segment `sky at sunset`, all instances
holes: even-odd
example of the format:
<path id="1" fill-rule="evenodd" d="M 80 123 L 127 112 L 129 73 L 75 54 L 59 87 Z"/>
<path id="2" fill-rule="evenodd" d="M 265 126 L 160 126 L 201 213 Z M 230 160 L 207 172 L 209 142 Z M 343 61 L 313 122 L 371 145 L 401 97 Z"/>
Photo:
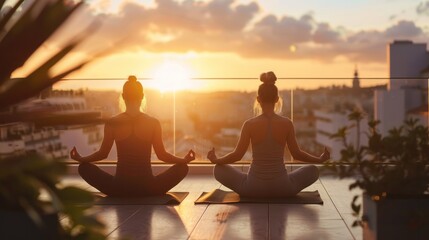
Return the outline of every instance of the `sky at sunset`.
<path id="1" fill-rule="evenodd" d="M 356 65 L 362 77 L 387 77 L 386 46 L 395 39 L 429 43 L 429 1 L 419 0 L 278 0 L 255 1 L 249 0 L 207 0 L 203 1 L 145 0 L 91 0 L 85 5 L 50 43 L 41 50 L 38 56 L 28 63 L 25 68 L 16 72 L 13 76 L 22 76 L 41 58 L 61 45 L 65 39 L 70 38 L 81 32 L 92 22 L 98 22 L 102 25 L 82 44 L 77 54 L 69 62 L 107 49 L 105 56 L 97 60 L 78 73 L 73 74 L 70 78 L 126 78 L 130 73 L 142 78 L 153 78 L 157 80 L 143 82 L 146 86 L 158 88 L 162 90 L 185 89 L 208 91 L 217 90 L 234 90 L 249 91 L 254 90 L 259 83 L 255 80 L 213 80 L 209 81 L 189 80 L 189 78 L 257 78 L 261 72 L 273 70 L 279 77 L 287 78 L 296 77 L 351 78 Z M 280 80 L 278 84 L 281 88 L 315 88 L 321 85 L 340 84 L 351 84 L 351 80 L 334 81 L 328 80 Z M 81 81 L 65 81 L 59 85 L 65 88 L 86 87 L 100 89 L 119 89 L 123 81 Z M 362 80 L 363 86 L 386 82 L 382 80 Z"/>

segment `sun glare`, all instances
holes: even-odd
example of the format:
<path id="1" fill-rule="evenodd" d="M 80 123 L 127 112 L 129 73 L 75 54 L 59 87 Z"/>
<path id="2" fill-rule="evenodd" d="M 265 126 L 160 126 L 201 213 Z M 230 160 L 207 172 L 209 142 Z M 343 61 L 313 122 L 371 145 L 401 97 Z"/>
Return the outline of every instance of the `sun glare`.
<path id="1" fill-rule="evenodd" d="M 190 78 L 190 72 L 188 68 L 181 64 L 177 62 L 170 61 L 166 61 L 160 66 L 155 70 L 153 78 L 154 79 L 153 83 L 154 87 L 158 89 L 162 92 L 166 92 L 182 90 L 195 88 L 195 86 Z"/>

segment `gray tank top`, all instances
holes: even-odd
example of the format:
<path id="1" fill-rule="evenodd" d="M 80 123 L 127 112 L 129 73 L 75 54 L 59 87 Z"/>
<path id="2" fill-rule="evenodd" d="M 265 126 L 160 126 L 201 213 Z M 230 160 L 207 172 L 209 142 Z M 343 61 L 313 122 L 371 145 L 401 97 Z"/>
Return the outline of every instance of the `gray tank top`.
<path id="1" fill-rule="evenodd" d="M 265 139 L 261 142 L 257 144 L 252 143 L 252 148 L 253 160 L 250 167 L 249 174 L 259 179 L 271 179 L 276 178 L 285 174 L 286 170 L 283 157 L 284 155 L 284 147 L 279 144 L 274 140 L 272 132 L 272 124 L 271 120 L 267 116 L 268 120 L 267 133 Z"/>

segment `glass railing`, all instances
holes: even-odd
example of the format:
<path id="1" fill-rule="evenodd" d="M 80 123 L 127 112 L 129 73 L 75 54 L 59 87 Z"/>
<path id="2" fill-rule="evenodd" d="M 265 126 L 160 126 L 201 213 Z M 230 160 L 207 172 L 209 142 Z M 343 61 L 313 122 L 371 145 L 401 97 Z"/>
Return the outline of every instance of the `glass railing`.
<path id="1" fill-rule="evenodd" d="M 402 79 L 362 78 L 358 85 L 353 86 L 352 78 L 279 78 L 277 84 L 283 104 L 280 115 L 290 118 L 294 122 L 298 143 L 303 150 L 319 156 L 325 146 L 331 150 L 333 159 L 337 159 L 342 146 L 340 142 L 329 137 L 341 127 L 351 126 L 347 139 L 349 142 L 365 141 L 365 134 L 361 134 L 361 139 L 357 140 L 353 124 L 347 117 L 348 113 L 357 108 L 367 113 L 360 129 L 365 132 L 365 120 L 375 118 L 383 121 L 379 131 L 385 132 L 390 128 L 410 117 L 418 119 L 421 124 L 428 126 L 428 80 L 423 78 L 417 79 Z M 65 79 L 55 85 L 52 89 L 44 91 L 40 97 L 28 100 L 3 112 L 0 124 L 0 157 L 19 151 L 36 151 L 73 163 L 68 154 L 74 145 L 82 155 L 87 155 L 99 149 L 103 138 L 104 121 L 121 112 L 121 90 L 124 79 Z M 144 111 L 161 122 L 164 142 L 167 151 L 178 156 L 184 156 L 189 149 L 194 149 L 197 158 L 193 163 L 210 163 L 206 158 L 207 152 L 214 147 L 219 157 L 234 150 L 239 137 L 242 124 L 248 119 L 255 116 L 256 91 L 260 83 L 256 78 L 217 78 L 203 79 L 190 79 L 191 84 L 185 87 L 173 82 L 169 85 L 157 85 L 154 79 L 140 79 L 145 89 Z M 114 145 L 108 157 L 99 163 L 116 163 L 116 149 Z M 248 163 L 252 160 L 251 146 L 239 163 Z M 298 163 L 286 149 L 284 158 L 286 163 Z M 152 162 L 160 163 L 152 150 Z"/>

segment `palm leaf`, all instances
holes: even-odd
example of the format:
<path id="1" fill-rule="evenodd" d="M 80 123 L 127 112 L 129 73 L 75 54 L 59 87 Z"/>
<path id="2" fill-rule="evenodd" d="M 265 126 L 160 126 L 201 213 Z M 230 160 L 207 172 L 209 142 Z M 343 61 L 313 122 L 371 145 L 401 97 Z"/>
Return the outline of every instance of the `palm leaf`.
<path id="1" fill-rule="evenodd" d="M 1 10 L 6 0 L 0 0 L 0 8 Z"/>
<path id="2" fill-rule="evenodd" d="M 93 195 L 89 192 L 85 190 L 75 187 L 68 186 L 70 187 L 65 187 L 56 191 L 59 198 L 63 201 L 64 204 L 72 204 L 74 205 L 78 203 L 82 204 L 83 203 L 91 203 L 94 199 Z"/>
<path id="3" fill-rule="evenodd" d="M 63 24 L 83 3 L 83 1 L 53 0 L 47 1 L 35 1 L 15 20 L 19 6 L 21 6 L 24 0 L 18 0 L 12 9 L 0 18 L 0 108 L 8 107 L 23 100 L 36 95 L 46 88 L 59 81 L 71 73 L 83 67 L 95 58 L 87 59 L 55 75 L 51 74 L 52 69 L 72 51 L 76 48 L 89 31 L 85 31 L 81 35 L 70 41 L 63 47 L 26 77 L 11 79 L 11 75 L 15 70 L 24 65 L 27 61 Z M 57 188 L 59 177 L 65 174 L 65 164 L 45 158 L 33 156 L 26 154 L 7 159 L 0 159 L 0 207 L 25 210 L 31 219 L 39 226 L 44 225 L 39 214 L 45 212 L 43 208 L 47 203 L 62 211 L 72 222 L 71 228 L 63 227 L 64 237 L 68 239 L 82 238 L 87 239 L 103 239 L 107 238 L 101 232 L 103 224 L 92 216 L 88 216 L 85 210 L 91 205 L 79 206 L 73 203 L 77 201 L 91 202 L 92 196 L 89 192 L 71 187 Z M 39 199 L 41 189 L 46 189 L 51 197 L 50 202 Z M 0 0 L 0 9 L 4 6 L 5 0 Z"/>
<path id="4" fill-rule="evenodd" d="M 76 47 L 77 43 L 72 43 L 62 49 L 56 54 L 34 71 L 26 78 L 14 79 L 8 80 L 11 82 L 5 88 L 0 90 L 0 109 L 7 106 L 17 103 L 24 99 L 34 96 L 47 87 L 55 83 L 58 79 L 50 79 L 49 72 L 53 66 L 54 66 L 62 59 L 72 50 Z"/>
<path id="5" fill-rule="evenodd" d="M 0 64 L 2 67 L 2 71 L 0 71 L 0 84 L 9 78 L 9 77 L 14 70 L 24 65 L 24 64 L 30 57 L 46 40 L 56 32 L 60 27 L 84 2 L 80 2 L 72 7 L 72 8 L 62 1 L 56 1 L 53 3 L 46 4 L 41 1 L 36 1 L 30 7 L 12 27 L 0 41 L 0 51 L 3 55 L 0 55 Z M 34 11 L 43 5 L 43 7 L 39 14 L 34 18 Z M 31 42 L 27 40 L 31 38 Z"/>
<path id="6" fill-rule="evenodd" d="M 32 220 L 39 228 L 43 228 L 44 226 L 44 224 L 42 218 L 38 212 L 32 205 L 33 204 L 28 203 L 26 199 L 19 199 L 20 204 L 25 210 L 27 214 Z"/>
<path id="7" fill-rule="evenodd" d="M 19 7 L 24 1 L 25 0 L 19 0 L 14 6 L 11 10 L 8 11 L 4 17 L 0 19 L 0 33 L 4 31 L 6 25 L 15 13 Z M 4 1 L 2 2 L 0 2 L 0 10 L 4 2 Z"/>

